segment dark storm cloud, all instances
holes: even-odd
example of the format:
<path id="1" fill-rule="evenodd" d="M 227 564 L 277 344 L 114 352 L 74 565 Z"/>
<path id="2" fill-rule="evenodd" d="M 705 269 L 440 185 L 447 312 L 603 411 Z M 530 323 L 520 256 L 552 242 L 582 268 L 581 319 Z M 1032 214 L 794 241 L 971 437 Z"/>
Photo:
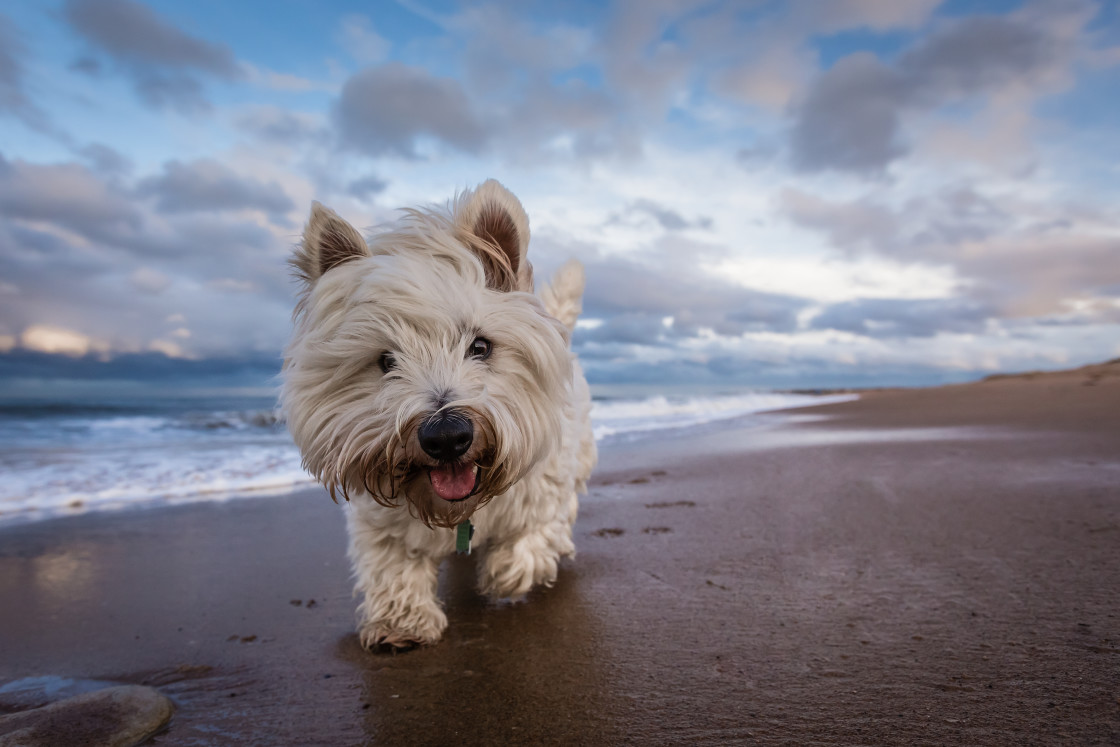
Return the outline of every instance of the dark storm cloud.
<path id="1" fill-rule="evenodd" d="M 243 177 L 216 161 L 209 159 L 200 159 L 190 162 L 170 161 L 164 165 L 163 174 L 140 180 L 137 190 L 140 195 L 154 198 L 158 209 L 167 213 L 258 209 L 276 216 L 281 216 L 294 208 L 294 204 L 276 181 L 265 182 L 249 177 Z"/>
<path id="2" fill-rule="evenodd" d="M 203 74 L 226 80 L 236 80 L 244 75 L 229 47 L 192 36 L 179 29 L 146 6 L 131 0 L 68 0 L 63 9 L 63 16 L 77 32 L 93 46 L 113 59 L 132 79 L 138 95 L 146 104 L 155 108 L 173 108 L 185 114 L 205 112 L 211 108 L 197 74 Z M 85 57 L 76 63 L 77 69 L 96 75 L 101 71 L 96 59 Z"/>
<path id="3" fill-rule="evenodd" d="M 1048 28 L 1047 19 L 1023 16 L 978 16 L 952 21 L 911 47 L 891 66 L 869 53 L 861 52 L 843 58 L 813 82 L 796 111 L 790 138 L 791 163 L 801 171 L 833 170 L 869 174 L 880 173 L 907 151 L 902 124 L 906 115 L 997 90 L 1012 83 L 1035 84 L 1072 52 L 1071 40 Z"/>
<path id="4" fill-rule="evenodd" d="M 891 339 L 934 336 L 940 333 L 977 333 L 983 331 L 987 319 L 994 315 L 994 310 L 972 301 L 960 299 L 859 299 L 854 301 L 832 304 L 812 320 L 810 327 L 814 329 L 831 329 L 850 332 L 870 337 Z"/>
<path id="5" fill-rule="evenodd" d="M 486 144 L 487 132 L 474 111 L 470 100 L 457 80 L 436 77 L 421 69 L 397 63 L 362 70 L 347 81 L 334 108 L 334 118 L 342 144 L 346 148 L 374 156 L 389 154 L 415 158 L 418 138 L 429 137 L 464 152 L 479 153 Z"/>

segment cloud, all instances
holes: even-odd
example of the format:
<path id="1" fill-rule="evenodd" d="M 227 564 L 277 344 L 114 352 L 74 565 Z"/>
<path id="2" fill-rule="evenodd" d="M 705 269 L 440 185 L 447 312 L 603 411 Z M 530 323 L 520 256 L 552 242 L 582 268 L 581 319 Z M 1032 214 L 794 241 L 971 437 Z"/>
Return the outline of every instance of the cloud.
<path id="1" fill-rule="evenodd" d="M 767 109 L 773 112 L 780 112 L 786 109 L 803 83 L 815 69 L 811 54 L 793 39 L 785 36 L 777 38 L 760 39 L 757 44 L 747 46 L 748 54 L 714 76 L 713 89 L 722 95 Z"/>
<path id="2" fill-rule="evenodd" d="M 1013 230 L 1021 206 L 1007 205 L 981 194 L 969 186 L 956 186 L 903 201 L 899 208 L 867 197 L 854 200 L 829 200 L 792 188 L 784 189 L 778 200 L 779 210 L 797 225 L 819 231 L 827 237 L 830 245 L 851 255 L 867 251 L 884 255 L 942 259 L 951 259 L 960 242 L 985 240 Z M 1064 220 L 1054 215 L 1053 220 Z"/>
<path id="3" fill-rule="evenodd" d="M 881 250 L 900 234 L 901 229 L 894 211 L 885 206 L 864 200 L 849 202 L 835 202 L 792 188 L 787 188 L 780 193 L 778 200 L 780 211 L 797 225 L 823 232 L 832 246 L 846 251 Z"/>
<path id="4" fill-rule="evenodd" d="M 25 110 L 30 104 L 22 88 L 24 69 L 17 55 L 25 50 L 20 40 L 21 36 L 17 27 L 7 16 L 0 14 L 0 111 L 9 112 L 19 112 Z"/>
<path id="5" fill-rule="evenodd" d="M 1074 13 L 1072 18 L 1057 11 L 1051 14 L 1023 13 L 1000 16 L 972 16 L 947 22 L 911 46 L 891 65 L 868 52 L 858 52 L 843 58 L 814 81 L 795 110 L 790 137 L 791 161 L 796 169 L 808 172 L 830 170 L 872 175 L 883 173 L 891 163 L 910 150 L 903 128 L 908 117 L 944 106 L 1015 87 L 1039 96 L 1059 85 L 1074 57 L 1080 26 L 1089 18 Z"/>
<path id="6" fill-rule="evenodd" d="M 69 142 L 69 136 L 56 128 L 44 111 L 30 100 L 24 88 L 25 69 L 21 58 L 26 54 L 27 50 L 22 32 L 10 18 L 0 12 L 0 115 L 7 115 L 15 117 L 33 130 L 49 135 L 63 142 Z"/>
<path id="7" fill-rule="evenodd" d="M 185 114 L 196 114 L 210 109 L 197 73 L 226 80 L 243 78 L 244 72 L 228 46 L 207 41 L 185 33 L 146 6 L 132 0 L 68 0 L 63 7 L 63 16 L 74 29 L 95 48 L 108 55 L 130 76 L 142 101 L 155 108 L 171 107 Z M 87 57 L 81 59 L 79 69 L 96 74 L 100 66 Z"/>
<path id="8" fill-rule="evenodd" d="M 1024 232 L 994 237 L 985 241 L 962 243 L 955 262 L 978 281 L 971 295 L 997 303 L 1006 316 L 1032 317 L 1065 311 L 1069 303 L 1113 294 L 1112 290 L 1120 281 L 1120 237 L 1097 234 L 1074 227 L 1050 232 Z"/>
<path id="9" fill-rule="evenodd" d="M 638 111 L 661 111 L 686 82 L 690 71 L 690 56 L 680 42 L 666 38 L 666 32 L 683 16 L 698 9 L 703 3 L 693 0 L 682 3 L 660 1 L 619 3 L 614 7 L 606 29 L 600 38 L 597 51 L 606 77 L 615 93 Z"/>
<path id="10" fill-rule="evenodd" d="M 608 90 L 599 79 L 605 55 L 613 54 L 614 45 L 594 28 L 551 16 L 546 23 L 530 14 L 516 13 L 516 6 L 496 4 L 468 5 L 455 15 L 433 18 L 462 49 L 456 61 L 463 87 L 471 101 L 471 119 L 486 129 L 486 146 L 498 148 L 505 161 L 538 164 L 548 161 L 588 160 L 617 157 L 632 158 L 640 153 L 642 136 L 651 119 L 638 119 L 622 100 L 628 96 L 625 90 Z M 650 110 L 638 99 L 642 118 Z"/>
<path id="11" fill-rule="evenodd" d="M 1033 317 L 1063 312 L 1073 300 L 1112 296 L 1120 278 L 1120 241 L 1114 235 L 1115 210 L 1093 210 L 1090 206 L 1025 200 L 1012 196 L 987 196 L 968 186 L 958 186 L 892 205 L 870 198 L 832 201 L 788 189 L 780 197 L 781 210 L 795 224 L 823 234 L 830 245 L 850 255 L 865 253 L 907 260 L 951 265 L 961 279 L 964 296 L 991 315 L 1003 317 Z M 849 314 L 869 306 L 838 307 L 849 319 Z M 931 307 L 912 307 L 927 312 Z"/>
<path id="12" fill-rule="evenodd" d="M 983 331 L 987 319 L 993 316 L 994 310 L 972 301 L 961 299 L 934 299 L 924 300 L 902 299 L 861 299 L 830 305 L 810 322 L 811 329 L 830 329 L 850 332 L 868 337 L 893 339 L 898 338 L 929 337 L 942 333 L 978 333 Z"/>
<path id="13" fill-rule="evenodd" d="M 79 33 L 115 58 L 145 64 L 153 64 L 204 71 L 226 78 L 236 78 L 240 72 L 232 51 L 225 45 L 215 44 L 189 35 L 170 24 L 145 5 L 129 0 L 70 0 L 64 4 L 63 15 Z"/>
<path id="14" fill-rule="evenodd" d="M 334 108 L 334 118 L 343 147 L 373 156 L 392 154 L 409 158 L 418 157 L 417 144 L 422 137 L 432 138 L 455 149 L 471 153 L 481 152 L 487 141 L 487 131 L 474 111 L 470 99 L 455 79 L 434 77 L 425 70 L 395 62 L 361 71 L 347 81 Z"/>
<path id="15" fill-rule="evenodd" d="M 711 230 L 713 223 L 709 216 L 699 216 L 693 220 L 688 220 L 676 211 L 653 200 L 642 198 L 631 203 L 622 213 L 613 215 L 608 220 L 608 224 L 625 222 L 633 217 L 642 220 L 651 219 L 665 231 L 681 231 L 691 229 Z"/>
<path id="16" fill-rule="evenodd" d="M 331 133 L 318 116 L 301 112 L 288 110 L 270 106 L 256 106 L 236 117 L 236 125 L 260 140 L 286 145 L 299 145 L 316 140 L 327 141 Z"/>
<path id="17" fill-rule="evenodd" d="M 294 209 L 294 204 L 276 181 L 265 182 L 249 177 L 243 177 L 213 159 L 201 159 L 185 163 L 176 160 L 167 162 L 161 175 L 140 180 L 137 191 L 141 196 L 154 197 L 158 210 L 168 213 L 257 209 L 275 216 L 281 216 Z"/>
<path id="18" fill-rule="evenodd" d="M 136 92 L 144 103 L 154 108 L 172 108 L 185 115 L 207 114 L 212 108 L 210 103 L 203 94 L 203 86 L 197 79 L 188 75 L 163 73 L 145 72 L 137 76 L 135 83 Z"/>
<path id="19" fill-rule="evenodd" d="M 450 151 L 476 155 L 498 153 L 506 162 L 539 164 L 547 161 L 637 157 L 652 108 L 622 89 L 606 91 L 596 69 L 614 49 L 613 40 L 600 39 L 592 29 L 551 18 L 547 24 L 502 5 L 475 5 L 451 15 L 427 14 L 447 35 L 427 51 L 436 59 L 446 59 L 450 47 L 454 77 L 441 77 L 428 69 L 395 61 L 368 67 L 348 78 L 331 112 L 339 143 L 346 150 L 373 156 L 394 155 L 408 158 L 429 157 L 423 146 L 434 144 Z M 359 36 L 369 30 L 367 22 L 349 18 L 345 28 Z M 622 99 L 638 107 L 633 111 Z"/>
<path id="20" fill-rule="evenodd" d="M 76 150 L 76 154 L 87 160 L 95 170 L 103 174 L 112 175 L 123 175 L 129 173 L 132 169 L 132 163 L 130 159 L 111 147 L 98 143 L 90 143 Z"/>
<path id="21" fill-rule="evenodd" d="M 978 16 L 952 23 L 918 43 L 904 54 L 899 63 L 899 67 L 918 99 L 927 98 L 934 104 L 949 98 L 969 96 L 1017 82 L 1027 84 L 1036 81 L 1062 59 L 1068 42 L 1046 27 L 1036 25 L 1026 18 L 1002 16 Z"/>
<path id="22" fill-rule="evenodd" d="M 818 39 L 843 32 L 865 29 L 880 33 L 921 28 L 942 0 L 783 0 L 756 3 L 745 23 L 741 6 L 732 4 L 720 11 L 696 14 L 680 23 L 691 46 L 705 49 L 707 56 L 726 57 L 725 67 L 712 75 L 712 88 L 723 96 L 757 106 L 774 113 L 785 111 L 816 71 L 819 53 L 813 43 Z"/>
<path id="23" fill-rule="evenodd" d="M 617 157 L 633 158 L 641 154 L 642 129 L 630 121 L 631 114 L 610 96 L 578 79 L 557 83 L 542 78 L 534 80 L 510 96 L 511 102 L 495 108 L 507 114 L 494 125 L 498 129 L 505 153 L 531 163 L 559 158 L 567 160 L 573 157 L 582 160 Z"/>
<path id="24" fill-rule="evenodd" d="M 790 137 L 791 156 L 794 167 L 803 171 L 830 169 L 863 173 L 878 173 L 906 151 L 900 140 L 899 125 L 902 107 L 911 95 L 902 76 L 882 63 L 871 53 L 861 52 L 844 58 L 823 74 L 810 89 L 798 112 Z"/>
<path id="25" fill-rule="evenodd" d="M 944 0 L 834 0 L 824 3 L 813 0 L 795 0 L 791 4 L 790 14 L 795 23 L 818 32 L 832 32 L 864 28 L 882 32 L 900 29 L 916 28 L 924 24 L 931 14 Z"/>
<path id="26" fill-rule="evenodd" d="M 374 175 L 370 175 L 350 182 L 347 188 L 347 193 L 359 199 L 367 199 L 384 191 L 388 187 L 388 182 Z"/>
<path id="27" fill-rule="evenodd" d="M 104 345 L 99 343 L 80 333 L 67 329 L 49 325 L 33 325 L 24 331 L 20 339 L 21 345 L 24 349 L 46 353 L 55 353 L 75 357 L 83 356 L 95 349 L 103 349 Z"/>
<path id="28" fill-rule="evenodd" d="M 295 232 L 282 224 L 292 203 L 276 183 L 255 179 L 242 179 L 225 166 L 206 161 L 170 162 L 158 173 L 136 181 L 114 170 L 97 171 L 78 163 L 38 164 L 0 158 L 0 277 L 5 282 L 0 297 L 0 335 L 17 340 L 28 329 L 62 329 L 99 343 L 89 348 L 108 355 L 157 347 L 165 353 L 176 355 L 220 355 L 247 349 L 279 349 L 286 336 L 293 291 L 284 261 Z M 47 350 L 51 340 L 76 340 L 39 331 L 27 338 L 26 346 Z M 264 210 L 267 218 L 237 215 L 240 209 Z M 189 337 L 180 333 L 190 317 Z M 81 352 L 76 342 L 66 349 Z"/>
<path id="29" fill-rule="evenodd" d="M 391 50 L 391 42 L 375 30 L 369 18 L 359 14 L 352 14 L 344 17 L 341 24 L 339 35 L 339 40 L 346 52 L 357 62 L 365 64 L 383 62 Z"/>
<path id="30" fill-rule="evenodd" d="M 664 321 L 655 314 L 643 313 L 621 313 L 603 321 L 597 326 L 578 327 L 574 335 L 574 342 L 577 348 L 584 347 L 588 343 L 609 343 L 631 345 L 656 345 L 665 344 L 668 340 L 668 329 Z M 611 356 L 617 355 L 617 348 L 613 346 L 608 349 Z"/>
<path id="31" fill-rule="evenodd" d="M 140 215 L 129 199 L 84 167 L 76 163 L 41 165 L 20 160 L 8 161 L 0 154 L 0 215 L 31 221 L 47 221 L 57 223 L 87 235 L 103 235 L 113 227 L 122 224 L 137 224 Z"/>
<path id="32" fill-rule="evenodd" d="M 71 62 L 68 66 L 69 70 L 87 75 L 92 77 L 96 77 L 100 75 L 102 71 L 102 65 L 99 60 L 90 56 L 82 56 Z"/>
<path id="33" fill-rule="evenodd" d="M 140 267 L 133 271 L 129 276 L 129 280 L 136 289 L 146 293 L 155 294 L 161 293 L 171 285 L 172 281 L 168 276 L 161 272 L 145 267 Z"/>
<path id="34" fill-rule="evenodd" d="M 283 92 L 302 92 L 319 90 L 324 91 L 335 92 L 338 88 L 333 83 L 313 80 L 302 76 L 279 72 L 246 62 L 240 62 L 240 68 L 246 79 L 251 84 Z"/>
<path id="35" fill-rule="evenodd" d="M 714 277 L 688 264 L 688 256 L 668 266 L 656 266 L 654 262 L 614 258 L 585 260 L 587 282 L 584 300 L 584 317 L 605 319 L 604 327 L 586 332 L 588 339 L 605 340 L 616 334 L 623 334 L 616 341 L 634 341 L 630 338 L 637 329 L 649 334 L 648 344 L 657 344 L 660 337 L 693 337 L 706 328 L 718 334 L 734 336 L 751 331 L 793 331 L 797 326 L 797 313 L 809 304 L 806 299 L 752 290 Z"/>

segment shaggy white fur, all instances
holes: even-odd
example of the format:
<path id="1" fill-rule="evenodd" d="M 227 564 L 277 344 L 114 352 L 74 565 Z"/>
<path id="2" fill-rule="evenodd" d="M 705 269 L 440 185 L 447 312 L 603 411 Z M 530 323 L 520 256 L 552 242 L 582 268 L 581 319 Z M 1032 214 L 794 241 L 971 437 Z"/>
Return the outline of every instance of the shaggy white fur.
<path id="1" fill-rule="evenodd" d="M 365 241 L 351 225 L 316 202 L 293 262 L 303 282 L 293 336 L 285 354 L 281 403 L 305 467 L 332 491 L 348 498 L 349 553 L 359 596 L 359 631 L 363 645 L 405 646 L 438 642 L 448 622 L 436 595 L 439 563 L 455 548 L 455 526 L 469 517 L 474 526 L 480 590 L 494 598 L 520 597 L 537 585 L 554 583 L 561 557 L 575 555 L 570 531 L 597 455 L 590 425 L 590 391 L 568 343 L 581 307 L 584 271 L 577 261 L 564 266 L 537 299 L 528 258 L 529 221 L 518 199 L 492 179 L 440 209 L 410 209 L 397 225 Z"/>

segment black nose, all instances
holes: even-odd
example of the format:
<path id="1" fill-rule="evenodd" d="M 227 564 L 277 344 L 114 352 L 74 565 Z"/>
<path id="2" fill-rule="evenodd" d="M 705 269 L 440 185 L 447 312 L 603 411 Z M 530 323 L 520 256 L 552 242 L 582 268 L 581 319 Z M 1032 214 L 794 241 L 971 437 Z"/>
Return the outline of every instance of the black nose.
<path id="1" fill-rule="evenodd" d="M 470 447 L 473 441 L 473 427 L 471 421 L 463 414 L 454 410 L 448 410 L 434 415 L 426 420 L 419 428 L 418 439 L 422 449 L 432 458 L 442 462 L 452 461 L 463 455 Z"/>

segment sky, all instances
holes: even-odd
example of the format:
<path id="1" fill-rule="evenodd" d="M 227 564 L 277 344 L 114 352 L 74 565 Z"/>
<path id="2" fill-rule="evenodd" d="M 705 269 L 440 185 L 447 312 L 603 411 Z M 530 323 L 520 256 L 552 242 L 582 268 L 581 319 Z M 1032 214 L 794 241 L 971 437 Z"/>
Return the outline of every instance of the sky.
<path id="1" fill-rule="evenodd" d="M 585 263 L 588 280 L 583 316 L 573 343 L 594 386 L 657 390 L 922 385 L 975 379 L 994 372 L 1061 368 L 1120 357 L 1120 6 L 1104 0 L 787 0 L 509 3 L 248 1 L 18 0 L 0 6 L 0 385 L 10 393 L 47 394 L 70 388 L 265 387 L 278 369 L 296 291 L 286 262 L 316 199 L 365 230 L 393 221 L 399 207 L 444 202 L 459 190 L 496 177 L 522 199 L 531 220 L 530 258 L 540 280 L 573 256 Z"/>

